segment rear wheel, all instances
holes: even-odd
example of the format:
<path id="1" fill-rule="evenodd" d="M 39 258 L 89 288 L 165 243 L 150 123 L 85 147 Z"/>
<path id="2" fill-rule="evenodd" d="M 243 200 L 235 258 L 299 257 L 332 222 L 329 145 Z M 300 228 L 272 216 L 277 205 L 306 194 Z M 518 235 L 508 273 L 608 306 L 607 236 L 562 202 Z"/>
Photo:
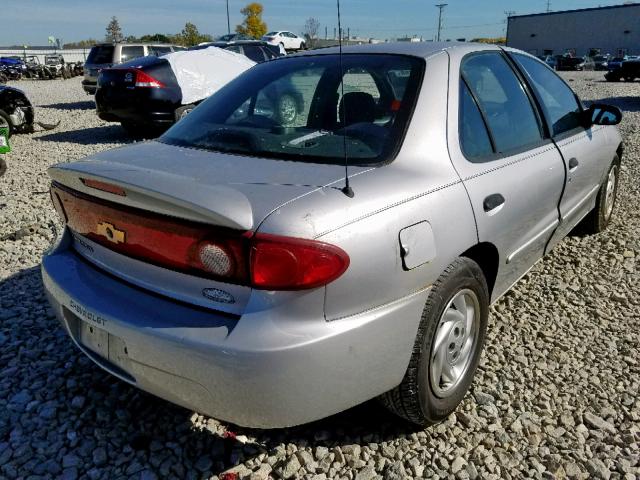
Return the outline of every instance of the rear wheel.
<path id="1" fill-rule="evenodd" d="M 186 105 L 178 108 L 175 110 L 175 121 L 177 122 L 186 117 L 195 107 L 195 105 L 191 104 L 190 105 Z"/>
<path id="2" fill-rule="evenodd" d="M 486 333 L 489 301 L 488 287 L 482 271 L 477 263 L 467 258 L 459 258 L 446 269 L 433 286 L 423 311 L 411 359 L 403 380 L 399 386 L 381 396 L 382 403 L 394 413 L 414 423 L 425 426 L 442 421 L 458 406 L 471 384 L 481 353 Z"/>
<path id="3" fill-rule="evenodd" d="M 598 233 L 606 229 L 611 219 L 617 196 L 620 166 L 620 161 L 617 155 L 613 161 L 608 171 L 607 175 L 598 192 L 594 209 L 586 216 L 582 222 L 582 226 L 585 233 L 590 234 Z"/>
<path id="4" fill-rule="evenodd" d="M 288 94 L 283 94 L 278 100 L 277 106 L 277 110 L 278 120 L 283 126 L 290 126 L 294 123 L 296 119 L 298 114 L 297 103 L 295 99 L 292 95 Z"/>
<path id="5" fill-rule="evenodd" d="M 0 128 L 5 128 L 8 130 L 8 134 L 9 138 L 11 136 L 13 132 L 13 128 L 10 119 L 9 115 L 4 111 L 0 109 Z"/>

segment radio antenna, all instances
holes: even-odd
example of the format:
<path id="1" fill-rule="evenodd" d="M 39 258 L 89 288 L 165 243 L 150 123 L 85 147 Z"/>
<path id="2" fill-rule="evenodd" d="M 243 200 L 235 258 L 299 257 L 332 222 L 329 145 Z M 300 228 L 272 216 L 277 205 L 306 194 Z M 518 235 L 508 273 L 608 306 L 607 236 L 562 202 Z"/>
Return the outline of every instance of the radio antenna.
<path id="1" fill-rule="evenodd" d="M 342 34 L 340 6 L 340 0 L 336 0 L 337 2 L 338 23 L 339 41 L 339 61 L 341 80 L 341 97 L 343 104 L 343 113 L 342 117 L 343 127 L 343 148 L 345 172 L 345 184 L 341 191 L 350 198 L 354 198 L 354 192 L 350 186 L 349 182 L 348 167 L 347 143 L 345 127 L 346 129 L 347 102 L 346 104 L 344 93 L 344 72 L 342 55 Z"/>

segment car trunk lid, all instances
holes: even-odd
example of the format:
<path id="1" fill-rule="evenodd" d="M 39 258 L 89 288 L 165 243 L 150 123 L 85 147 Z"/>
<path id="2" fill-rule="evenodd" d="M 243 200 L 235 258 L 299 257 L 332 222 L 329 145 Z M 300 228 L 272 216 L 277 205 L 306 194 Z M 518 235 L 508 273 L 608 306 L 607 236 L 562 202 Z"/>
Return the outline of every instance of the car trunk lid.
<path id="1" fill-rule="evenodd" d="M 126 208 L 161 216 L 169 221 L 189 222 L 234 232 L 239 236 L 247 232 L 255 232 L 266 217 L 281 206 L 322 187 L 341 180 L 344 170 L 340 166 L 309 164 L 229 155 L 166 145 L 159 142 L 147 142 L 101 153 L 82 161 L 54 166 L 48 171 L 56 186 L 73 195 L 81 196 L 84 203 L 78 210 L 85 211 L 102 202 L 108 202 L 113 209 L 104 214 L 104 218 L 93 215 L 81 228 L 76 221 L 67 220 L 74 234 L 74 248 L 80 255 L 109 272 L 139 286 L 176 299 L 235 314 L 242 314 L 251 288 L 210 278 L 201 278 L 186 270 L 175 269 L 167 264 L 154 264 L 121 251 L 119 243 L 126 242 L 127 234 L 145 238 L 132 230 L 132 221 Z"/>

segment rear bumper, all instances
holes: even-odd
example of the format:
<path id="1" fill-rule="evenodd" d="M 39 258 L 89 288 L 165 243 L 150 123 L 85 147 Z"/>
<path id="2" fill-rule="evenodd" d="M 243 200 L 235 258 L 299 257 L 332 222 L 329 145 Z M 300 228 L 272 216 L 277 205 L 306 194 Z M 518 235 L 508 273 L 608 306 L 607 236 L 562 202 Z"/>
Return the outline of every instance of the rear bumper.
<path id="1" fill-rule="evenodd" d="M 133 287 L 100 271 L 71 251 L 62 249 L 45 257 L 42 263 L 42 272 L 46 293 L 56 314 L 76 345 L 96 363 L 118 377 L 146 391 L 193 410 L 244 426 L 263 428 L 285 427 L 309 422 L 337 413 L 383 393 L 400 383 L 406 370 L 427 291 L 421 291 L 388 305 L 341 320 L 326 322 L 322 314 L 314 319 L 287 318 L 286 309 L 262 310 L 257 308 L 239 318 L 193 307 Z M 84 345 L 81 330 L 90 327 L 103 334 L 107 347 L 95 349 Z M 296 308 L 290 308 L 292 317 L 296 315 Z M 324 290 L 318 292 L 324 298 Z"/>
<path id="2" fill-rule="evenodd" d="M 152 91 L 111 91 L 105 88 L 100 88 L 95 91 L 97 114 L 103 120 L 113 122 L 127 122 L 144 125 L 169 126 L 175 123 L 175 109 L 180 106 L 180 102 L 169 96 L 163 98 L 163 93 Z"/>

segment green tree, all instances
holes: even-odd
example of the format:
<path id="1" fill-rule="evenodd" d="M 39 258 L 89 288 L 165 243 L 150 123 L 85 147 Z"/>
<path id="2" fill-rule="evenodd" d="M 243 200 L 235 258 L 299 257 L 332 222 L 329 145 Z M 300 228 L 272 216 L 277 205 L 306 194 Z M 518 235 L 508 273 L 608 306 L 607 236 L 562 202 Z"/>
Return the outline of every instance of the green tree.
<path id="1" fill-rule="evenodd" d="M 105 38 L 107 42 L 118 42 L 122 41 L 123 37 L 122 30 L 116 17 L 114 15 L 106 28 L 106 36 Z"/>
<path id="2" fill-rule="evenodd" d="M 169 35 L 162 34 L 158 33 L 152 35 L 150 34 L 144 35 L 140 37 L 140 41 L 143 42 L 147 42 L 152 43 L 150 42 L 165 43 L 172 43 L 173 40 L 171 39 Z"/>
<path id="3" fill-rule="evenodd" d="M 267 25 L 262 19 L 263 8 L 262 4 L 255 2 L 249 4 L 241 10 L 242 15 L 245 17 L 243 23 L 236 26 L 236 32 L 256 38 L 261 38 L 267 31 Z"/>
<path id="4" fill-rule="evenodd" d="M 180 41 L 178 42 L 186 46 L 193 46 L 203 42 L 213 41 L 211 35 L 201 34 L 197 29 L 196 25 L 190 22 L 187 22 L 184 28 L 179 36 Z"/>

